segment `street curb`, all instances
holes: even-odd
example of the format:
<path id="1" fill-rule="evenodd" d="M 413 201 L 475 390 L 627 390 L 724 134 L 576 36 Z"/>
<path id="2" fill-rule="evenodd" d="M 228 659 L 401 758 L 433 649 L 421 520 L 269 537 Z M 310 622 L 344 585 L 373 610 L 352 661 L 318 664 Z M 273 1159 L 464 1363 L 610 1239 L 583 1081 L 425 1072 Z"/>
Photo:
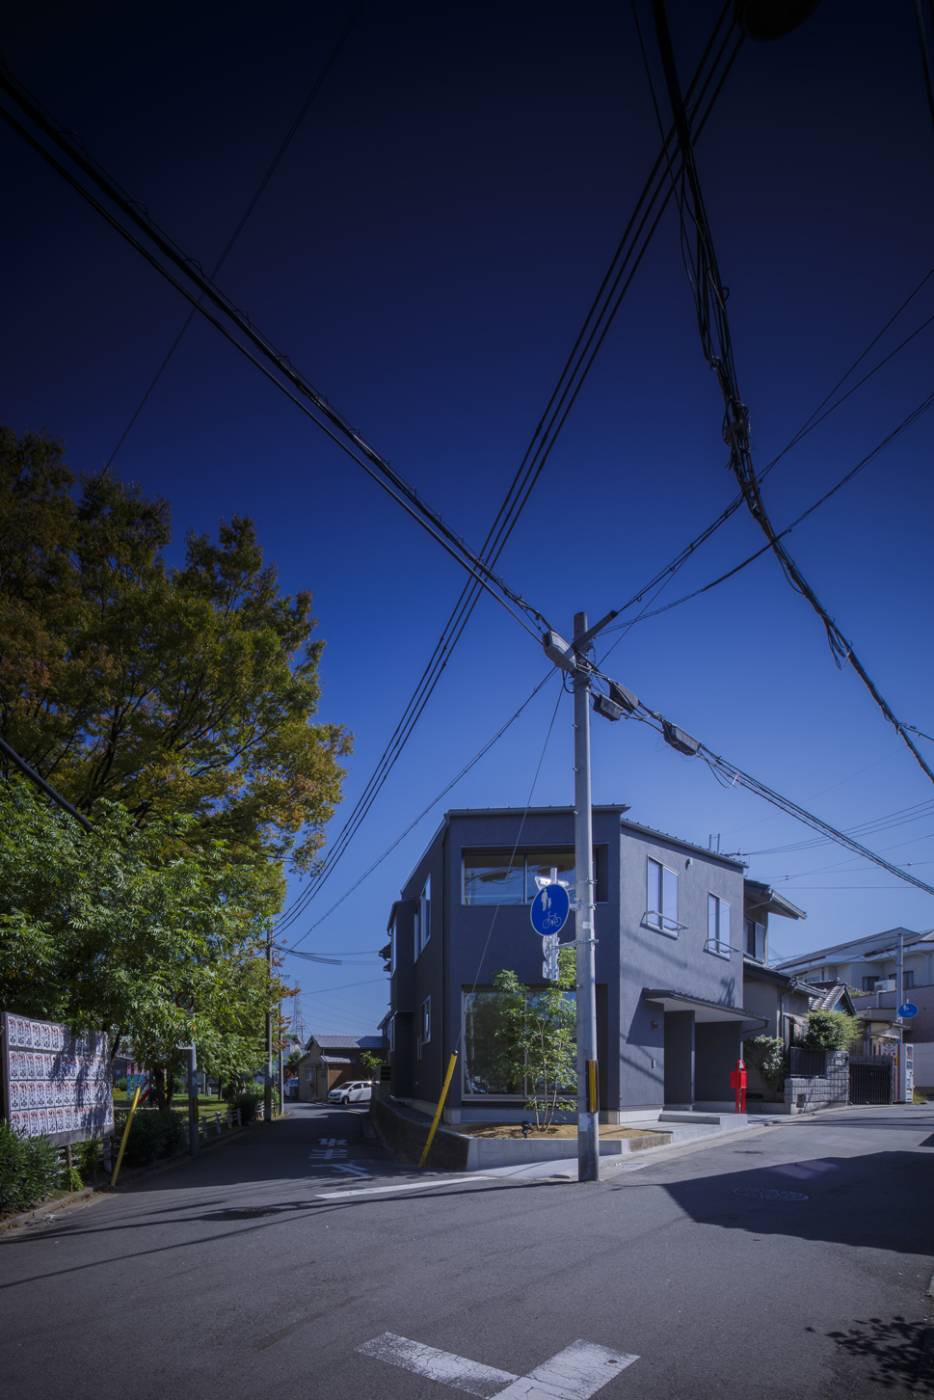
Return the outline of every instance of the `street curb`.
<path id="1" fill-rule="evenodd" d="M 6 1232 L 52 1221 L 60 1214 L 122 1193 L 126 1190 L 195 1160 L 186 1153 L 181 1153 L 170 1160 L 146 1167 L 131 1169 L 122 1174 L 115 1188 L 107 1182 L 95 1187 L 85 1187 L 79 1192 L 71 1193 L 53 1202 L 41 1203 L 28 1211 L 0 1220 L 0 1235 Z M 212 1142 L 200 1144 L 198 1156 L 218 1149 L 248 1133 L 253 1125 L 249 1124 L 229 1132 Z"/>
<path id="2" fill-rule="evenodd" d="M 85 1187 L 79 1192 L 70 1193 L 53 1202 L 48 1201 L 19 1214 L 6 1217 L 0 1221 L 0 1234 L 17 1229 L 54 1220 L 59 1213 L 73 1209 L 85 1204 L 90 1204 L 96 1199 L 100 1198 L 103 1192 L 95 1187 Z"/>
<path id="3" fill-rule="evenodd" d="M 128 1170 L 121 1174 L 117 1186 L 113 1187 L 108 1183 L 100 1188 L 97 1194 L 104 1195 L 116 1195 L 137 1184 L 143 1183 L 150 1178 L 164 1174 L 184 1165 L 190 1165 L 201 1158 L 203 1154 L 217 1150 L 228 1143 L 249 1133 L 253 1126 L 252 1123 L 230 1131 L 215 1140 L 199 1144 L 198 1158 L 193 1158 L 185 1151 L 176 1156 L 158 1164 Z"/>

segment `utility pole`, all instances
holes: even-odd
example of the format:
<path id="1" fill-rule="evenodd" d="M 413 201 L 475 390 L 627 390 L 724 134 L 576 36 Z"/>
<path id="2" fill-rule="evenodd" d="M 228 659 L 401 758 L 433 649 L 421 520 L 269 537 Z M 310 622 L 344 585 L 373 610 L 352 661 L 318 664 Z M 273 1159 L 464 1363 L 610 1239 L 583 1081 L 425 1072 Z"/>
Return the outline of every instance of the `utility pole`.
<path id="1" fill-rule="evenodd" d="M 589 671 L 581 665 L 586 647 L 587 618 L 585 613 L 576 613 L 574 621 L 574 644 L 579 660 L 573 675 L 574 705 L 574 794 L 576 893 L 575 928 L 576 954 L 576 1017 L 578 1108 L 578 1178 L 580 1182 L 600 1180 L 599 1157 L 597 1083 L 595 956 L 595 912 L 593 860 L 590 725 L 591 684 Z"/>
<path id="2" fill-rule="evenodd" d="M 271 1125 L 273 1114 L 273 1095 L 272 1091 L 274 1070 L 273 1059 L 273 1013 L 271 993 L 272 986 L 273 950 L 271 926 L 267 933 L 266 951 L 267 973 L 266 1049 L 266 1066 L 264 1086 L 264 1122 Z"/>
<path id="3" fill-rule="evenodd" d="M 897 936 L 896 961 L 896 1017 L 901 1023 L 901 1038 L 897 1047 L 896 1103 L 904 1103 L 906 1099 L 906 1063 L 904 1034 L 905 1026 L 898 1014 L 898 1010 L 904 1002 L 904 933 L 900 930 Z"/>

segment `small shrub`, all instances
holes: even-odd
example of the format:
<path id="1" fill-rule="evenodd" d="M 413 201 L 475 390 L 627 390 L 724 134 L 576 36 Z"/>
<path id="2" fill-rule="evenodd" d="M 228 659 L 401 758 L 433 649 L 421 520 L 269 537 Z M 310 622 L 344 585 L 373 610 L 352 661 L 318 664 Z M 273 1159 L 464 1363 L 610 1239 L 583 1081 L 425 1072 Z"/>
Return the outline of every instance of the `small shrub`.
<path id="1" fill-rule="evenodd" d="M 928 1100 L 928 1095 L 916 1088 L 913 1091 L 912 1103 L 917 1104 L 927 1104 Z"/>
<path id="2" fill-rule="evenodd" d="M 0 1211 L 24 1211 L 39 1203 L 59 1186 L 61 1168 L 57 1149 L 44 1137 L 26 1139 L 18 1137 L 6 1123 L 0 1123 Z"/>
<path id="3" fill-rule="evenodd" d="M 125 1094 L 127 1093 L 127 1086 L 128 1082 L 126 1077 L 115 1079 L 114 1084 L 114 1088 L 119 1092 Z"/>
<path id="4" fill-rule="evenodd" d="M 66 1167 L 65 1171 L 63 1184 L 65 1189 L 71 1192 L 81 1191 L 85 1185 L 80 1172 L 74 1165 L 70 1167 Z"/>
<path id="5" fill-rule="evenodd" d="M 256 1117 L 258 1105 L 263 1099 L 262 1091 L 255 1089 L 243 1089 L 235 1098 L 233 1107 L 240 1110 L 241 1120 L 244 1124 L 253 1121 Z"/>
<path id="6" fill-rule="evenodd" d="M 168 1109 L 158 1110 L 143 1110 L 134 1116 L 127 1143 L 124 1161 L 126 1168 L 150 1165 L 155 1160 L 173 1155 L 182 1146 L 185 1136 L 185 1126 L 180 1115 Z"/>
<path id="7" fill-rule="evenodd" d="M 91 1181 L 99 1174 L 102 1164 L 102 1144 L 100 1140 L 93 1139 L 77 1144 L 73 1148 L 73 1153 L 76 1165 L 84 1181 Z"/>
<path id="8" fill-rule="evenodd" d="M 780 1038 L 762 1035 L 743 1043 L 746 1059 L 757 1068 L 762 1078 L 771 1089 L 778 1090 L 782 1087 L 787 1071 L 787 1064 L 784 1043 Z"/>

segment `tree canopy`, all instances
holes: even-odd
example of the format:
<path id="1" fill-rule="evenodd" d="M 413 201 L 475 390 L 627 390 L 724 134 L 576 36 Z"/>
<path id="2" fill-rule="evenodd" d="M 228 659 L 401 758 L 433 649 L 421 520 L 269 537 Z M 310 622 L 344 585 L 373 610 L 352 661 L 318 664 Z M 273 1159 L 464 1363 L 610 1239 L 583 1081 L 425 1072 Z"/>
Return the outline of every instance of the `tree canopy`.
<path id="1" fill-rule="evenodd" d="M 61 446 L 47 438 L 0 429 L 0 734 L 82 811 L 93 816 L 103 801 L 120 803 L 139 825 L 156 818 L 192 817 L 189 842 L 227 841 L 230 850 L 292 859 L 299 868 L 311 867 L 341 790 L 340 757 L 349 752 L 350 737 L 340 724 L 312 723 L 319 701 L 318 665 L 321 652 L 308 593 L 280 594 L 275 569 L 265 565 L 252 521 L 238 516 L 220 526 L 216 542 L 201 534 L 187 537 L 183 564 L 171 568 L 164 555 L 170 541 L 169 506 L 103 475 L 78 481 L 64 464 Z"/>
<path id="2" fill-rule="evenodd" d="M 96 806 L 94 828 L 89 834 L 20 779 L 0 781 L 0 1006 L 79 1027 L 107 1029 L 113 1041 L 128 1036 L 136 1058 L 151 1066 L 173 1066 L 178 1045 L 194 1040 L 203 1067 L 226 1079 L 262 1063 L 265 1008 L 289 992 L 275 975 L 270 979 L 263 951 L 266 924 L 279 896 L 267 862 L 234 857 L 224 841 L 190 843 L 194 819 L 153 817 L 141 827 L 123 807 L 102 798 Z"/>

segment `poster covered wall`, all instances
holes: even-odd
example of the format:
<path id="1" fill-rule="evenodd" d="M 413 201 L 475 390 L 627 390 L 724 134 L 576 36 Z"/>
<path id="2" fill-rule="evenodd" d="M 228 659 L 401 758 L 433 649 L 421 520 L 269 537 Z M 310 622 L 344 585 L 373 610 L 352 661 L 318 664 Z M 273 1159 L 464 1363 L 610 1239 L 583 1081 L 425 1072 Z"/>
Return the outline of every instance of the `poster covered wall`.
<path id="1" fill-rule="evenodd" d="M 63 1026 L 6 1012 L 2 1013 L 2 1072 L 4 1116 L 16 1133 L 23 1137 L 46 1136 L 59 1145 L 101 1137 L 114 1131 L 111 1064 L 105 1034 L 76 1035 Z"/>

